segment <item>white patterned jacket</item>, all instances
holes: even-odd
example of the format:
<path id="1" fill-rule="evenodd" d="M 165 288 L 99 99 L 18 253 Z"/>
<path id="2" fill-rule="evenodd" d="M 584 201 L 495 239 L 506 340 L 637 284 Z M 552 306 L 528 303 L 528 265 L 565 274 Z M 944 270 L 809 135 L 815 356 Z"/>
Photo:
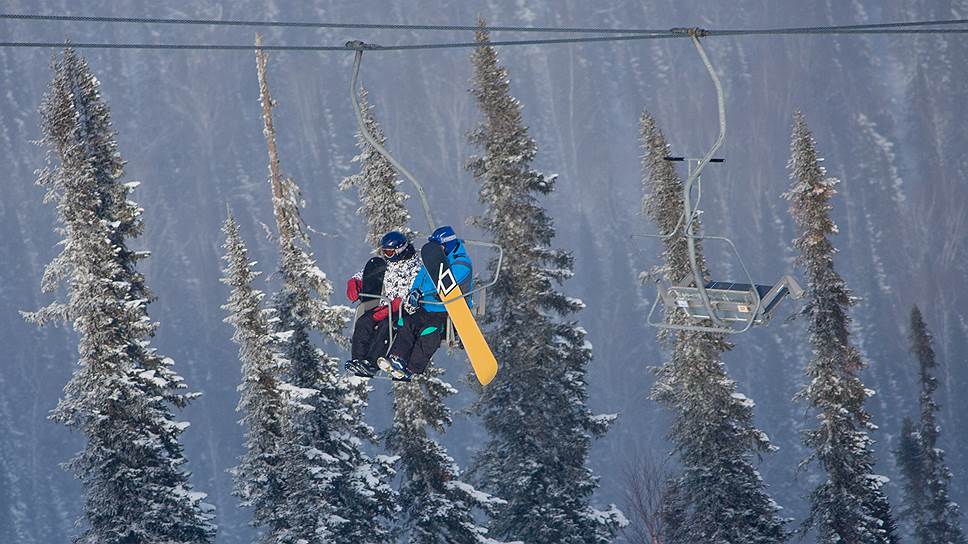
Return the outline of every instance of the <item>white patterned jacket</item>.
<path id="1" fill-rule="evenodd" d="M 395 261 L 388 261 L 383 283 L 383 294 L 391 300 L 398 297 L 405 301 L 416 277 L 422 265 L 421 257 L 415 252 L 408 258 Z M 362 279 L 363 272 L 362 270 L 352 276 L 355 278 Z"/>

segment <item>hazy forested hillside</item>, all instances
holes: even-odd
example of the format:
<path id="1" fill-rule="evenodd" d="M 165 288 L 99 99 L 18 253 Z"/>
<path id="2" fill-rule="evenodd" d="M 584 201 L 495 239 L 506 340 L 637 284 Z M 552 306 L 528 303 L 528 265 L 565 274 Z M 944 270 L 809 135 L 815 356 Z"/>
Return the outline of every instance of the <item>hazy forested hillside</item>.
<path id="1" fill-rule="evenodd" d="M 968 504 L 968 395 L 968 296 L 962 288 L 968 278 L 968 135 L 965 131 L 968 44 L 963 35 L 710 38 L 704 42 L 725 84 L 728 125 L 724 165 L 711 165 L 704 178 L 704 224 L 709 233 L 730 235 L 758 281 L 768 282 L 793 271 L 793 224 L 781 195 L 789 186 L 787 167 L 793 112 L 800 108 L 808 119 L 828 173 L 841 179 L 832 214 L 839 226 L 837 267 L 859 302 L 852 310 L 854 341 L 870 364 L 862 379 L 871 390 L 879 473 L 898 480 L 892 454 L 904 415 L 917 415 L 917 366 L 908 349 L 908 314 L 916 302 L 937 342 L 941 446 L 953 471 L 952 498 Z M 591 469 L 602 478 L 597 503 L 622 502 L 622 467 L 645 451 L 665 456 L 668 415 L 646 397 L 653 379 L 648 369 L 664 360 L 644 317 L 655 294 L 637 276 L 657 262 L 658 246 L 634 234 L 651 232 L 639 211 L 642 192 L 637 121 L 644 108 L 653 114 L 678 154 L 700 155 L 716 135 L 715 91 L 692 47 L 684 39 L 641 42 L 507 48 L 498 50 L 539 151 L 534 167 L 559 175 L 557 189 L 544 203 L 558 228 L 554 245 L 575 253 L 575 276 L 562 290 L 588 304 L 579 317 L 595 349 L 588 376 L 591 409 L 620 415 L 606 436 L 592 445 Z M 153 253 L 142 270 L 157 295 L 150 315 L 161 323 L 154 345 L 175 360 L 175 368 L 201 396 L 182 415 L 193 426 L 183 435 L 194 483 L 216 506 L 221 544 L 249 542 L 248 513 L 238 508 L 227 469 L 237 464 L 243 436 L 235 410 L 241 368 L 222 309 L 228 291 L 220 282 L 220 224 L 230 204 L 255 257 L 268 273 L 277 261 L 274 244 L 262 235 L 272 216 L 254 55 L 250 52 L 80 50 L 101 82 L 103 97 L 110 106 L 129 180 L 142 181 L 134 197 L 145 210 L 146 233 L 138 242 Z M 50 81 L 50 49 L 0 49 L 0 347 L 0 542 L 37 544 L 69 541 L 81 511 L 80 486 L 58 466 L 80 448 L 80 438 L 46 419 L 75 366 L 77 342 L 69 328 L 34 328 L 18 315 L 49 302 L 39 289 L 43 266 L 56 254 L 55 213 L 33 181 L 44 164 L 38 107 Z M 764 0 L 704 1 L 529 2 L 522 0 L 344 1 L 133 1 L 0 0 L 0 13 L 25 13 L 405 23 L 473 24 L 478 13 L 494 24 L 551 26 L 760 28 L 968 17 L 968 0 L 777 2 Z M 285 170 L 303 189 L 318 264 L 339 286 L 368 256 L 355 191 L 338 191 L 341 179 L 357 171 L 354 120 L 348 94 L 351 53 L 273 53 L 270 67 L 279 150 Z M 393 152 L 425 181 L 437 218 L 466 233 L 465 219 L 479 213 L 477 186 L 463 165 L 473 151 L 465 135 L 479 122 L 470 87 L 470 50 L 367 53 L 362 76 Z M 792 403 L 810 350 L 802 323 L 782 321 L 794 308 L 788 304 L 770 327 L 737 336 L 725 362 L 740 391 L 756 401 L 755 421 L 781 449 L 763 459 L 760 471 L 784 513 L 802 520 L 815 475 L 795 471 L 804 454 L 797 431 L 813 424 L 803 405 Z M 0 21 L 0 41 L 252 43 L 255 29 Z M 342 44 L 351 38 L 383 44 L 472 40 L 471 33 L 264 29 L 266 44 Z M 486 438 L 477 421 L 459 411 L 443 443 L 464 464 Z M 379 381 L 370 396 L 369 422 L 381 431 L 391 423 L 391 388 Z M 465 409 L 476 396 L 462 381 L 467 365 L 463 357 L 439 357 L 448 379 L 463 390 L 451 403 Z M 715 277 L 732 280 L 741 272 L 723 249 L 709 243 L 705 254 Z M 413 198 L 413 226 L 427 230 Z M 893 499 L 900 491 L 893 481 L 887 488 Z"/>

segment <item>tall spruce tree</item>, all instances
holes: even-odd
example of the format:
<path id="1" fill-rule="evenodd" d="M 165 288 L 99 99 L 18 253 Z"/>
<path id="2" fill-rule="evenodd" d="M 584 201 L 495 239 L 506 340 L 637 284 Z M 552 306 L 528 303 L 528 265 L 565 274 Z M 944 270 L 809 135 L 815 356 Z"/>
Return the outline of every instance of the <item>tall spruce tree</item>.
<path id="1" fill-rule="evenodd" d="M 252 525 L 262 530 L 261 543 L 284 543 L 289 532 L 289 522 L 286 508 L 288 497 L 280 468 L 283 460 L 285 414 L 286 406 L 284 394 L 285 385 L 280 375 L 284 363 L 277 354 L 267 312 L 262 306 L 263 293 L 252 286 L 257 276 L 235 219 L 229 214 L 223 226 L 225 236 L 224 275 L 222 282 L 232 287 L 228 303 L 222 307 L 230 313 L 225 321 L 231 323 L 235 330 L 233 340 L 240 346 L 239 355 L 242 366 L 242 382 L 239 387 L 240 399 L 237 409 L 242 415 L 240 422 L 245 428 L 245 451 L 238 466 L 233 470 L 235 485 L 234 494 L 240 498 L 242 505 L 253 509 Z"/>
<path id="2" fill-rule="evenodd" d="M 124 163 L 119 153 L 108 107 L 100 95 L 99 84 L 84 60 L 70 48 L 53 61 L 54 77 L 41 109 L 48 167 L 41 171 L 38 183 L 48 189 L 46 200 L 55 202 L 64 239 L 62 252 L 46 267 L 42 290 L 49 292 L 66 287 L 66 302 L 55 302 L 26 318 L 40 324 L 55 321 L 70 321 L 79 336 L 79 364 L 51 418 L 85 434 L 87 445 L 69 464 L 85 488 L 85 528 L 76 543 L 206 543 L 214 538 L 212 507 L 201 502 L 206 494 L 192 491 L 179 437 L 189 423 L 174 420 L 173 407 L 183 408 L 196 395 L 183 392 L 187 385 L 172 369 L 173 361 L 149 346 L 158 325 L 148 317 L 147 306 L 154 299 L 136 265 L 150 254 L 128 248 L 128 242 L 142 233 L 141 208 L 128 198 L 137 183 L 122 183 Z"/>
<path id="3" fill-rule="evenodd" d="M 902 510 L 898 513 L 900 519 L 909 521 L 911 528 L 911 535 L 917 544 L 923 544 L 929 541 L 925 533 L 925 464 L 918 431 L 910 417 L 904 417 L 902 424 L 898 446 L 894 453 L 897 464 L 904 482 Z"/>
<path id="4" fill-rule="evenodd" d="M 932 344 L 933 340 L 918 307 L 914 305 L 910 319 L 910 341 L 919 366 L 920 394 L 919 398 L 920 418 L 917 434 L 923 468 L 919 476 L 923 478 L 923 511 L 922 525 L 915 528 L 921 544 L 965 544 L 965 538 L 960 526 L 960 514 L 958 504 L 952 501 L 949 495 L 950 482 L 952 475 L 944 459 L 944 451 L 938 447 L 940 427 L 934 414 L 940 410 L 933 397 L 938 385 L 937 378 L 932 374 L 938 365 Z"/>
<path id="5" fill-rule="evenodd" d="M 452 423 L 450 412 L 443 401 L 458 391 L 439 378 L 444 370 L 432 365 L 426 372 L 409 383 L 396 387 L 394 424 L 387 437 L 387 446 L 401 458 L 402 478 L 399 501 L 404 513 L 403 525 L 405 541 L 414 544 L 498 544 L 497 540 L 487 537 L 488 530 L 474 519 L 475 508 L 491 515 L 507 502 L 475 489 L 472 485 L 461 481 L 461 471 L 446 449 L 429 435 L 428 428 L 442 434 Z"/>
<path id="6" fill-rule="evenodd" d="M 595 416 L 588 411 L 585 374 L 592 355 L 585 330 L 568 317 L 583 309 L 583 302 L 556 291 L 556 286 L 572 276 L 572 256 L 550 246 L 555 233 L 551 221 L 536 197 L 552 192 L 556 178 L 531 169 L 538 148 L 523 123 L 520 103 L 511 96 L 507 70 L 500 66 L 487 32 L 479 29 L 475 36 L 479 46 L 473 54 L 473 93 L 484 120 L 469 138 L 483 152 L 469 161 L 468 167 L 481 184 L 479 196 L 487 211 L 475 223 L 490 233 L 494 241 L 505 249 L 505 260 L 498 283 L 488 291 L 491 297 L 489 341 L 501 366 L 495 380 L 484 390 L 477 409 L 491 438 L 476 458 L 475 474 L 487 490 L 508 501 L 491 526 L 497 536 L 534 543 L 601 543 L 610 541 L 617 527 L 628 523 L 615 507 L 600 512 L 589 505 L 598 481 L 586 465 L 592 439 L 604 434 L 614 416 Z"/>
<path id="7" fill-rule="evenodd" d="M 276 314 L 275 331 L 282 344 L 282 352 L 286 361 L 285 378 L 301 395 L 301 401 L 307 409 L 295 411 L 288 417 L 284 434 L 287 445 L 286 460 L 281 468 L 289 496 L 288 513 L 293 537 L 311 543 L 332 541 L 369 543 L 388 542 L 393 537 L 387 523 L 397 509 L 394 490 L 387 483 L 392 476 L 391 459 L 384 456 L 372 458 L 363 451 L 363 441 L 375 441 L 373 430 L 362 419 L 365 387 L 360 379 L 343 379 L 338 360 L 316 346 L 310 336 L 314 330 L 330 341 L 344 343 L 342 331 L 346 324 L 347 308 L 329 304 L 333 285 L 315 264 L 299 212 L 302 201 L 297 184 L 281 174 L 271 110 L 275 104 L 270 96 L 266 75 L 267 56 L 263 50 L 257 50 L 257 62 L 265 134 L 269 156 L 269 169 L 280 251 L 280 276 L 282 284 L 273 301 Z"/>
<path id="8" fill-rule="evenodd" d="M 797 397 L 806 400 L 817 414 L 818 426 L 804 433 L 804 444 L 815 451 L 801 465 L 817 460 L 828 477 L 811 492 L 811 513 L 804 523 L 804 529 L 816 528 L 819 543 L 893 544 L 897 541 L 896 528 L 887 498 L 882 489 L 885 478 L 874 473 L 873 443 L 868 433 L 876 428 L 863 405 L 867 397 L 874 393 L 864 387 L 858 374 L 865 365 L 858 350 L 850 342 L 848 309 L 853 302 L 844 281 L 835 270 L 833 259 L 836 251 L 829 237 L 838 231 L 830 215 L 830 200 L 835 193 L 836 179 L 828 177 L 818 158 L 815 143 L 802 114 L 796 111 L 789 166 L 793 187 L 784 195 L 791 203 L 790 210 L 799 231 L 795 244 L 800 253 L 797 261 L 804 268 L 807 281 L 807 301 L 802 314 L 807 318 L 813 356 L 806 369 L 808 381 Z"/>
<path id="9" fill-rule="evenodd" d="M 768 437 L 753 425 L 753 401 L 737 391 L 735 383 L 726 373 L 720 356 L 732 347 L 721 334 L 663 329 L 659 338 L 672 350 L 672 356 L 658 371 L 651 397 L 673 410 L 674 422 L 670 438 L 679 456 L 682 472 L 671 484 L 666 507 L 671 522 L 665 526 L 668 544 L 707 543 L 780 543 L 788 537 L 777 505 L 766 492 L 766 487 L 752 463 L 754 454 L 775 450 Z M 682 183 L 671 163 L 663 158 L 670 154 L 665 138 L 650 114 L 643 113 L 640 120 L 640 135 L 643 152 L 644 189 L 643 212 L 652 219 L 661 233 L 671 233 L 678 227 L 680 234 L 663 239 L 663 263 L 651 272 L 674 282 L 692 272 L 680 218 L 683 212 Z M 665 314 L 666 322 L 682 325 L 690 319 L 680 308 Z M 698 247 L 700 266 L 705 276 L 706 266 Z"/>
<path id="10" fill-rule="evenodd" d="M 394 414 L 393 427 L 387 435 L 387 447 L 399 457 L 402 470 L 399 502 L 402 509 L 400 524 L 405 530 L 405 541 L 415 544 L 463 544 L 496 542 L 485 537 L 487 530 L 475 521 L 473 514 L 475 508 L 488 512 L 499 501 L 460 481 L 460 469 L 441 444 L 431 438 L 427 428 L 442 434 L 452 422 L 445 400 L 457 391 L 441 379 L 444 370 L 432 364 L 425 373 L 416 375 L 411 383 L 394 383 Z M 367 222 L 367 242 L 376 248 L 382 235 L 391 230 L 409 232 L 408 223 L 410 217 L 404 205 L 406 195 L 397 190 L 398 176 L 391 163 L 368 144 L 359 131 L 356 142 L 361 152 L 353 159 L 360 162 L 360 172 L 343 180 L 341 189 L 356 186 L 362 206 L 357 211 Z M 382 146 L 385 138 L 363 89 L 360 96 L 360 105 L 366 127 Z"/>

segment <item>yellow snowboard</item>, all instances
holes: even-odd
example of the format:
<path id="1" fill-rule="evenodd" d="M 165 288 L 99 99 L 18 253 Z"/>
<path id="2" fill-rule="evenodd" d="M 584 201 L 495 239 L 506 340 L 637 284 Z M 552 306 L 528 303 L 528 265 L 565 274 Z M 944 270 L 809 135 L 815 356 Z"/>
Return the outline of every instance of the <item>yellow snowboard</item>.
<path id="1" fill-rule="evenodd" d="M 446 303 L 445 308 L 459 336 L 479 382 L 485 386 L 493 380 L 497 371 L 497 362 L 468 306 L 467 301 L 451 270 L 451 268 L 441 245 L 430 242 L 421 247 L 421 258 L 427 271 L 435 281 L 437 295 L 442 302 Z"/>
<path id="2" fill-rule="evenodd" d="M 467 304 L 466 299 L 462 298 L 460 287 L 455 285 L 451 291 L 443 295 L 442 299 L 445 303 L 455 299 L 460 299 L 450 303 L 445 306 L 456 331 L 459 336 L 479 382 L 486 386 L 493 380 L 497 371 L 497 362 Z"/>

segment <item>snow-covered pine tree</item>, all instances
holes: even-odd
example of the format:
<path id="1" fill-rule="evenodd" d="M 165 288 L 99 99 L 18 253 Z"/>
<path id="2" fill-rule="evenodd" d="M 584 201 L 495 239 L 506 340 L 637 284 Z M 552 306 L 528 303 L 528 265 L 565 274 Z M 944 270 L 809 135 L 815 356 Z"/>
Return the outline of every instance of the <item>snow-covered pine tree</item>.
<path id="1" fill-rule="evenodd" d="M 965 538 L 960 526 L 960 514 L 958 504 L 952 501 L 949 495 L 950 482 L 952 475 L 944 459 L 944 452 L 938 445 L 940 428 L 934 413 L 940 410 L 933 397 L 938 385 L 937 378 L 932 374 L 938 365 L 932 343 L 932 336 L 925 323 L 918 307 L 914 305 L 910 319 L 910 341 L 919 366 L 920 394 L 919 398 L 920 420 L 917 434 L 923 462 L 923 526 L 915 528 L 921 544 L 965 544 Z"/>
<path id="2" fill-rule="evenodd" d="M 587 466 L 591 440 L 604 434 L 614 416 L 595 416 L 588 411 L 585 374 L 592 355 L 585 330 L 568 317 L 583 309 L 584 303 L 556 291 L 556 285 L 573 276 L 571 254 L 551 247 L 554 231 L 552 222 L 536 198 L 552 191 L 556 179 L 531 169 L 538 148 L 523 123 L 520 103 L 511 96 L 507 70 L 500 66 L 487 32 L 478 29 L 472 61 L 474 73 L 472 91 L 484 120 L 469 138 L 483 152 L 469 161 L 468 167 L 481 184 L 479 196 L 487 211 L 474 221 L 505 249 L 505 258 L 499 282 L 488 292 L 492 300 L 489 339 L 501 368 L 495 380 L 484 391 L 477 408 L 491 438 L 476 458 L 475 475 L 487 490 L 508 501 L 491 524 L 495 536 L 535 543 L 602 543 L 610 541 L 618 527 L 628 522 L 614 506 L 603 512 L 590 507 L 590 502 L 598 481 Z"/>
<path id="3" fill-rule="evenodd" d="M 245 428 L 245 452 L 233 472 L 235 483 L 234 494 L 240 498 L 242 505 L 253 509 L 252 525 L 262 531 L 260 543 L 283 543 L 288 534 L 289 522 L 286 515 L 287 495 L 280 468 L 282 462 L 283 434 L 286 405 L 283 383 L 280 378 L 282 363 L 277 356 L 266 311 L 262 307 L 263 293 L 252 286 L 257 276 L 236 222 L 230 212 L 223 226 L 225 237 L 225 263 L 223 282 L 231 288 L 229 301 L 222 307 L 230 313 L 225 321 L 232 324 L 235 330 L 233 340 L 240 346 L 239 357 L 242 364 L 242 382 L 239 387 L 240 399 L 237 409 L 242 415 L 240 422 Z"/>
<path id="4" fill-rule="evenodd" d="M 848 309 L 853 302 L 844 281 L 834 269 L 833 257 L 836 251 L 829 237 L 838 231 L 829 214 L 837 180 L 826 176 L 812 136 L 802 114 L 798 111 L 795 116 L 789 165 L 793 187 L 784 195 L 791 203 L 790 210 L 800 234 L 794 243 L 800 254 L 797 261 L 804 267 L 808 285 L 803 315 L 807 318 L 813 356 L 806 369 L 808 381 L 797 397 L 806 400 L 816 412 L 818 427 L 804 432 L 804 444 L 815 451 L 801 465 L 817 460 L 828 477 L 811 492 L 811 512 L 803 525 L 804 530 L 816 528 L 819 543 L 893 544 L 897 541 L 896 528 L 887 498 L 882 489 L 885 478 L 874 473 L 874 459 L 869 431 L 876 429 L 863 405 L 867 397 L 874 393 L 865 388 L 858 374 L 865 365 L 858 351 L 850 342 Z"/>
<path id="5" fill-rule="evenodd" d="M 682 472 L 670 486 L 668 511 L 674 520 L 666 525 L 668 544 L 707 543 L 778 543 L 786 540 L 785 521 L 779 515 L 780 509 L 767 493 L 765 485 L 752 463 L 754 454 L 775 450 L 768 437 L 753 425 L 753 401 L 737 391 L 735 383 L 726 373 L 720 356 L 732 347 L 720 333 L 660 330 L 660 338 L 672 351 L 671 359 L 658 369 L 652 398 L 673 410 L 674 422 L 670 438 L 679 456 Z M 683 212 L 682 183 L 671 163 L 663 159 L 670 154 L 665 138 L 650 114 L 644 111 L 640 119 L 644 196 L 643 211 L 656 225 L 660 233 L 670 233 L 679 226 L 680 234 L 663 240 L 663 264 L 652 271 L 674 282 L 692 272 L 680 218 Z M 664 315 L 667 322 L 682 324 L 690 320 L 685 313 L 677 309 Z M 705 263 L 698 245 L 700 267 L 705 273 Z"/>
<path id="6" fill-rule="evenodd" d="M 310 409 L 293 411 L 284 430 L 289 449 L 282 467 L 289 497 L 288 512 L 293 538 L 312 543 L 328 541 L 370 543 L 389 542 L 392 535 L 386 524 L 396 510 L 395 493 L 387 483 L 392 477 L 392 460 L 382 455 L 371 459 L 362 449 L 362 440 L 375 441 L 373 430 L 361 419 L 365 402 L 361 379 L 343 380 L 338 359 L 318 348 L 309 336 L 315 330 L 326 339 L 342 343 L 348 308 L 329 304 L 332 284 L 317 266 L 309 248 L 299 211 L 302 201 L 295 183 L 281 174 L 271 113 L 274 103 L 270 95 L 266 75 L 267 56 L 263 50 L 257 50 L 257 62 L 265 134 L 269 155 L 270 181 L 280 249 L 280 276 L 282 284 L 273 301 L 277 319 L 275 326 L 286 362 L 285 379 L 299 392 L 306 392 L 301 401 Z"/>
<path id="7" fill-rule="evenodd" d="M 108 107 L 100 95 L 98 82 L 84 60 L 69 47 L 53 63 L 54 77 L 41 109 L 47 164 L 37 182 L 47 188 L 46 201 L 55 201 L 64 239 L 62 252 L 48 265 L 42 281 L 45 293 L 65 286 L 67 301 L 54 303 L 25 317 L 40 324 L 58 320 L 71 322 L 79 337 L 79 364 L 51 418 L 85 434 L 87 445 L 69 464 L 84 486 L 86 526 L 77 543 L 209 543 L 215 535 L 211 506 L 201 502 L 206 494 L 192 491 L 179 437 L 189 423 L 174 420 L 173 407 L 183 408 L 196 395 L 183 392 L 186 386 L 182 378 L 172 371 L 172 359 L 160 355 L 149 345 L 158 325 L 148 317 L 147 307 L 153 298 L 136 266 L 149 252 L 132 250 L 126 244 L 142 232 L 141 208 L 128 197 L 137 183 L 122 183 L 124 163 L 120 155 Z"/>
<path id="8" fill-rule="evenodd" d="M 473 510 L 478 509 L 493 515 L 495 508 L 504 505 L 504 501 L 477 490 L 469 484 L 461 481 L 461 470 L 442 445 L 428 435 L 428 427 L 439 433 L 444 432 L 452 423 L 450 412 L 443 401 L 458 391 L 439 378 L 444 370 L 432 365 L 426 372 L 410 383 L 396 387 L 394 425 L 387 438 L 388 448 L 401 457 L 402 479 L 399 501 L 404 513 L 403 527 L 406 543 L 415 544 L 498 544 L 496 540 L 486 537 L 488 530 L 474 519 Z"/>
<path id="9" fill-rule="evenodd" d="M 460 469 L 444 447 L 428 435 L 427 426 L 442 434 L 452 421 L 444 400 L 457 391 L 441 379 L 444 370 L 432 364 L 425 373 L 416 375 L 411 383 L 394 383 L 394 425 L 387 437 L 387 447 L 399 457 L 402 470 L 399 502 L 402 509 L 400 523 L 405 531 L 405 541 L 414 544 L 464 544 L 494 542 L 483 535 L 488 531 L 474 520 L 473 513 L 475 507 L 487 512 L 499 501 L 460 481 Z M 357 211 L 367 222 L 367 242 L 376 248 L 382 235 L 393 229 L 410 234 L 408 223 L 410 217 L 404 205 L 406 195 L 397 190 L 397 173 L 390 162 L 367 143 L 358 131 L 357 142 L 360 152 L 353 160 L 361 162 L 361 172 L 342 180 L 341 188 L 357 187 L 362 206 Z M 360 97 L 360 104 L 366 126 L 381 145 L 385 144 L 385 137 L 363 90 Z"/>
<path id="10" fill-rule="evenodd" d="M 0 444 L 0 505 L 6 505 L 0 508 L 0 534 L 7 535 L 11 539 L 20 542 L 32 542 L 21 528 L 23 522 L 15 507 L 7 505 L 25 504 L 17 492 L 15 485 L 19 473 L 12 471 L 8 460 L 15 459 L 9 444 Z M 5 436 L 15 436 L 9 423 L 11 419 L 7 399 L 0 399 L 0 432 Z M 27 510 L 22 507 L 20 511 Z"/>
<path id="11" fill-rule="evenodd" d="M 366 220 L 367 226 L 366 242 L 374 248 L 378 247 L 382 236 L 393 229 L 412 235 L 408 223 L 410 216 L 404 204 L 407 196 L 396 188 L 401 182 L 392 164 L 366 141 L 359 129 L 356 134 L 357 146 L 360 151 L 352 160 L 360 163 L 360 172 L 344 179 L 339 186 L 342 191 L 356 186 L 361 206 L 356 212 Z M 372 136 L 382 145 L 386 145 L 386 138 L 373 112 L 374 106 L 368 104 L 368 92 L 363 88 L 360 93 L 359 102 L 365 125 Z"/>
<path id="12" fill-rule="evenodd" d="M 902 424 L 898 446 L 894 453 L 904 484 L 902 508 L 899 513 L 899 519 L 910 522 L 912 538 L 919 544 L 925 544 L 929 541 L 924 533 L 925 525 L 925 475 L 924 456 L 921 447 L 917 429 L 910 417 L 904 417 Z"/>

